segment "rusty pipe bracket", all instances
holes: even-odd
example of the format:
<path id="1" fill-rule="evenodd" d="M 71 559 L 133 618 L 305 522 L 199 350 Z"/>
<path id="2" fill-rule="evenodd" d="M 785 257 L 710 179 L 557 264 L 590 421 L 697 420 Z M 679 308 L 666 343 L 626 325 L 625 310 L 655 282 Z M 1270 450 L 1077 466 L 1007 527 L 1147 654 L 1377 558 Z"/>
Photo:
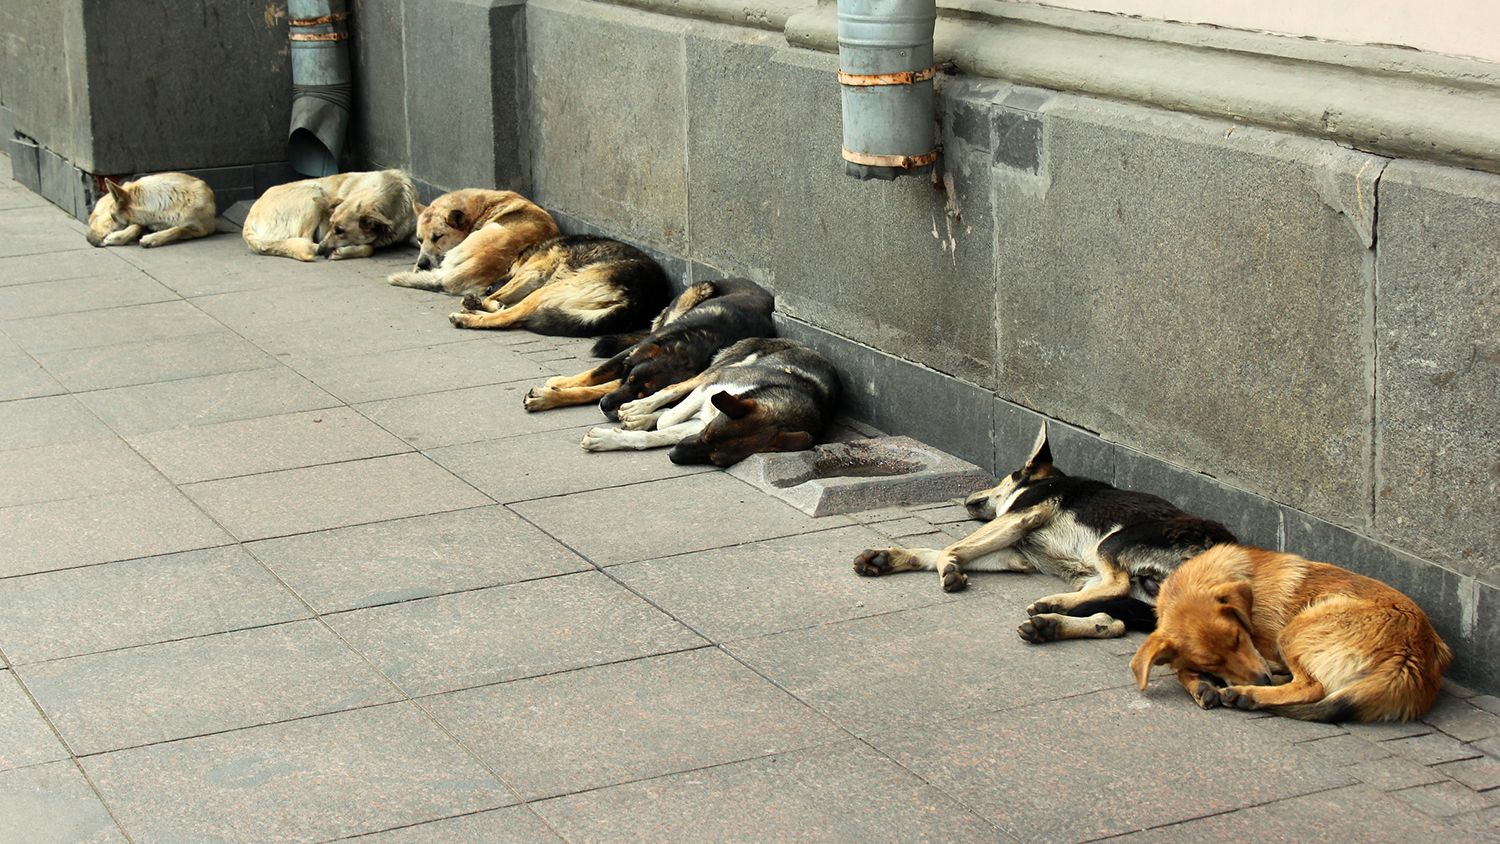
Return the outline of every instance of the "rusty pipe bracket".
<path id="1" fill-rule="evenodd" d="M 926 153 L 911 155 L 886 155 L 856 152 L 843 147 L 842 152 L 843 159 L 852 163 L 868 166 L 910 169 L 924 166 L 935 162 L 939 154 L 937 150 Z"/>
<path id="2" fill-rule="evenodd" d="M 897 85 L 910 85 L 929 80 L 935 77 L 938 68 L 934 66 L 922 70 L 872 74 L 859 74 L 849 73 L 842 70 L 838 71 L 838 80 L 841 85 L 859 87 L 867 87 Z"/>

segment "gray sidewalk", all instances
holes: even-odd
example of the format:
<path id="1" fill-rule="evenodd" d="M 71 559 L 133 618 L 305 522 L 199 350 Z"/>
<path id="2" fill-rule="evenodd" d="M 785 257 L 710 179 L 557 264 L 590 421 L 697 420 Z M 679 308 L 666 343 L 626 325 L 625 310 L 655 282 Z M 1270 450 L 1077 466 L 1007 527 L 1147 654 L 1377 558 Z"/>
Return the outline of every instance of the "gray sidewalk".
<path id="1" fill-rule="evenodd" d="M 0 649 L 0 841 L 318 841 L 370 834 L 383 841 L 617 840 L 1082 841 L 1139 832 L 1147 840 L 1392 841 L 1500 839 L 1500 700 L 1453 687 L 1423 724 L 1348 728 L 1196 708 L 1165 674 L 1140 695 L 1126 669 L 1138 639 L 1028 647 L 1013 632 L 1027 602 L 1057 587 L 1037 576 L 977 575 L 965 594 L 943 595 L 932 575 L 858 579 L 849 561 L 870 544 L 941 544 L 974 528 L 952 504 L 811 519 L 716 469 L 674 467 L 663 453 L 584 454 L 576 442 L 601 417 L 593 407 L 525 415 L 519 397 L 539 379 L 585 366 L 588 342 L 453 330 L 444 318 L 456 301 L 383 283 L 411 254 L 311 265 L 251 255 L 233 234 L 157 249 L 89 249 L 77 223 L 7 180 L 0 186 Z"/>

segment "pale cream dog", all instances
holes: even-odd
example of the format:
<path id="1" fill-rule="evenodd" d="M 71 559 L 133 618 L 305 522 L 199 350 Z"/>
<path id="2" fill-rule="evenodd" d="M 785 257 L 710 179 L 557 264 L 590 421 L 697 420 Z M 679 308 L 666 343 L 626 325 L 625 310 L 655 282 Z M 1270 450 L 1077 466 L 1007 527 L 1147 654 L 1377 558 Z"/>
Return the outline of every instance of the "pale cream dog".
<path id="1" fill-rule="evenodd" d="M 177 241 L 203 237 L 215 232 L 216 203 L 214 193 L 204 181 L 179 171 L 145 176 L 123 185 L 106 179 L 107 193 L 99 199 L 89 217 L 88 242 L 96 247 L 121 245 L 139 241 L 139 245 L 148 248 L 164 245 Z"/>
<path id="2" fill-rule="evenodd" d="M 413 208 L 418 193 L 410 177 L 398 169 L 380 171 L 347 173 L 320 178 L 303 180 L 270 188 L 255 202 L 245 220 L 242 235 L 248 246 L 257 253 L 313 261 L 319 254 L 335 259 L 366 257 L 378 248 L 409 240 L 416 226 Z"/>

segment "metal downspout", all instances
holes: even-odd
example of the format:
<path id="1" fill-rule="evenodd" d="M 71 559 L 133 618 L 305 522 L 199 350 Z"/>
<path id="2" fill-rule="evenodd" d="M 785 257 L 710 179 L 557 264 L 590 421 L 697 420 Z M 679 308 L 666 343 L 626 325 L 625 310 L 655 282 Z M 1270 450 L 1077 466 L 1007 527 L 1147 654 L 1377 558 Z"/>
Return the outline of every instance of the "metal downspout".
<path id="1" fill-rule="evenodd" d="M 838 0 L 839 80 L 842 86 L 843 154 L 847 174 L 863 179 L 887 179 L 929 171 L 938 156 L 935 131 L 933 38 L 936 15 L 936 0 Z"/>
<path id="2" fill-rule="evenodd" d="M 346 0 L 288 0 L 293 91 L 293 100 L 288 143 L 288 158 L 294 170 L 307 176 L 320 177 L 337 173 L 349 125 L 353 88 L 349 62 Z"/>

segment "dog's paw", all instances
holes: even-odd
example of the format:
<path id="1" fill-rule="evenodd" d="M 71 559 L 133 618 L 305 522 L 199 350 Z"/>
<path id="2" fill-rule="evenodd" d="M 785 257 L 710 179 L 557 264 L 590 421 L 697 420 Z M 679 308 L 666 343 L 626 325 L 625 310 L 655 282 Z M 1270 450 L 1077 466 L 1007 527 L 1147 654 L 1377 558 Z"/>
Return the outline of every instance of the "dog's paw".
<path id="1" fill-rule="evenodd" d="M 1049 596 L 1037 600 L 1028 606 L 1025 610 L 1028 616 L 1035 616 L 1040 614 L 1061 613 L 1066 612 L 1056 599 L 1057 596 Z"/>
<path id="2" fill-rule="evenodd" d="M 481 296 L 475 293 L 468 293 L 463 297 L 461 306 L 468 311 L 479 311 L 484 310 Z"/>
<path id="3" fill-rule="evenodd" d="M 1223 702 L 1220 696 L 1218 687 L 1207 681 L 1199 680 L 1191 693 L 1192 698 L 1200 708 L 1207 710 L 1219 707 Z"/>
<path id="4" fill-rule="evenodd" d="M 593 452 L 609 450 L 612 440 L 612 429 L 601 427 L 593 427 L 586 432 L 580 442 L 580 446 L 583 450 Z"/>
<path id="5" fill-rule="evenodd" d="M 472 328 L 475 315 L 467 312 L 461 312 L 459 313 L 453 313 L 449 315 L 449 321 L 454 327 L 461 328 Z"/>
<path id="6" fill-rule="evenodd" d="M 956 563 L 948 562 L 940 566 L 938 570 L 942 590 L 947 593 L 962 591 L 967 588 L 968 578 L 962 572 Z"/>
<path id="7" fill-rule="evenodd" d="M 151 233 L 140 238 L 138 242 L 140 247 L 145 248 L 153 248 L 163 244 L 166 239 L 160 236 L 162 233 Z"/>
<path id="8" fill-rule="evenodd" d="M 1055 617 L 1050 615 L 1040 615 L 1031 617 L 1019 624 L 1017 632 L 1022 640 L 1032 644 L 1040 644 L 1055 641 L 1058 636 L 1059 625 Z"/>
<path id="9" fill-rule="evenodd" d="M 551 403 L 546 399 L 544 390 L 539 388 L 532 388 L 527 392 L 523 398 L 523 408 L 528 412 L 535 412 L 550 409 Z"/>
<path id="10" fill-rule="evenodd" d="M 1249 687 L 1241 686 L 1226 686 L 1226 687 L 1215 690 L 1224 707 L 1248 711 L 1259 709 L 1259 705 Z"/>
<path id="11" fill-rule="evenodd" d="M 659 417 L 658 413 L 629 415 L 619 414 L 618 419 L 621 428 L 627 430 L 649 430 L 655 425 Z"/>
<path id="12" fill-rule="evenodd" d="M 859 576 L 870 577 L 881 576 L 889 573 L 892 567 L 889 551 L 884 549 L 866 549 L 855 558 L 853 565 L 854 570 Z"/>

